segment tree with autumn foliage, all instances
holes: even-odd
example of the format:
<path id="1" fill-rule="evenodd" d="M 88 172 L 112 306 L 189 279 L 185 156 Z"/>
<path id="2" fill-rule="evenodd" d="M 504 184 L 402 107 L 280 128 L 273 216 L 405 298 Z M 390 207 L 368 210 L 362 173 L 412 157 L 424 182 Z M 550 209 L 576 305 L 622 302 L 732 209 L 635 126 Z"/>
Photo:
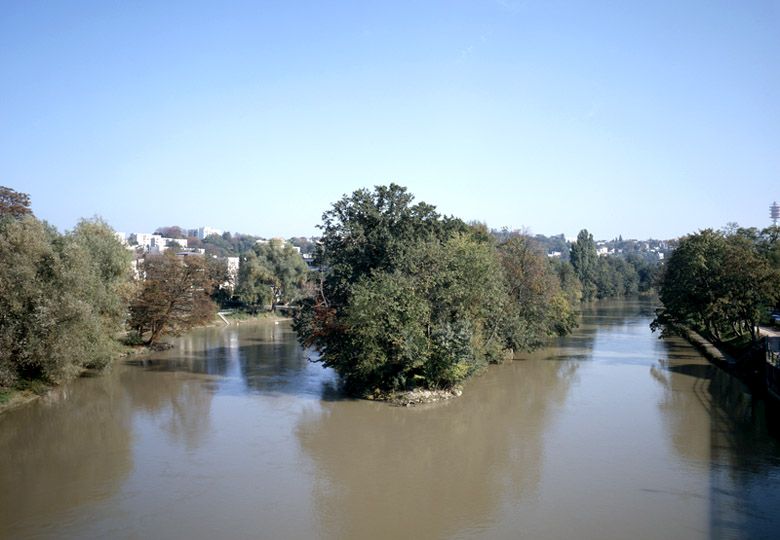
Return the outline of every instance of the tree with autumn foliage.
<path id="1" fill-rule="evenodd" d="M 140 265 L 139 272 L 141 276 L 137 292 L 130 302 L 128 327 L 136 332 L 148 345 L 152 345 L 165 335 L 177 335 L 195 326 L 210 321 L 216 315 L 216 306 L 209 296 L 214 286 L 203 256 L 181 256 L 168 252 L 158 256 L 148 256 Z"/>
<path id="2" fill-rule="evenodd" d="M 575 292 L 573 298 L 562 286 L 562 281 L 553 265 L 532 239 L 525 236 L 515 236 L 498 246 L 498 254 L 505 276 L 510 300 L 507 304 L 505 317 L 506 337 L 508 345 L 517 350 L 527 350 L 541 346 L 548 337 L 569 334 L 577 325 L 577 314 L 574 306 L 580 301 L 579 294 Z"/>
<path id="3" fill-rule="evenodd" d="M 0 219 L 7 217 L 19 218 L 23 216 L 32 214 L 30 207 L 30 198 L 28 194 L 19 192 L 4 186 L 0 186 Z"/>

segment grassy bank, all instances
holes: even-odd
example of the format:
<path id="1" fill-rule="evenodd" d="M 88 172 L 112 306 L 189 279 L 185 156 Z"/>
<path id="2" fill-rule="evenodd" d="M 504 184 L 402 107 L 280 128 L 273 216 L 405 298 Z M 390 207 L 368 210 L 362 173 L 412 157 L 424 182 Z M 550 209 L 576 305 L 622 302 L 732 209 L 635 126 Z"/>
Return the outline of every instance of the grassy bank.
<path id="1" fill-rule="evenodd" d="M 0 389 L 0 414 L 10 410 L 29 403 L 45 395 L 53 386 L 44 383 L 40 381 L 24 381 L 16 388 L 8 388 Z"/>
<path id="2" fill-rule="evenodd" d="M 222 313 L 227 320 L 231 323 L 264 322 L 262 321 L 274 321 L 289 320 L 290 317 L 280 315 L 275 312 L 261 312 L 253 314 L 253 313 L 241 311 L 235 311 L 228 313 Z M 220 319 L 219 322 L 223 322 Z"/>

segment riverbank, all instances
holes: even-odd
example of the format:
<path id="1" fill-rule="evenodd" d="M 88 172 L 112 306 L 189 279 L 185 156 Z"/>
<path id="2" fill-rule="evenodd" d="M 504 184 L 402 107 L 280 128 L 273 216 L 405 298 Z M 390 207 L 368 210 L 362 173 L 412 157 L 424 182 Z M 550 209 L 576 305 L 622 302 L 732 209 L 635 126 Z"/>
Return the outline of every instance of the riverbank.
<path id="1" fill-rule="evenodd" d="M 45 398 L 64 384 L 74 379 L 102 373 L 109 370 L 115 361 L 130 356 L 147 352 L 149 348 L 143 347 L 132 347 L 121 343 L 121 351 L 102 369 L 84 368 L 69 378 L 57 383 L 51 383 L 40 380 L 32 380 L 22 381 L 18 387 L 0 389 L 0 415 L 6 412 L 32 403 L 40 399 Z"/>
<path id="2" fill-rule="evenodd" d="M 32 402 L 41 397 L 41 395 L 28 390 L 8 390 L 4 391 L 0 391 L 0 414 L 27 404 Z"/>
<path id="3" fill-rule="evenodd" d="M 241 324 L 274 321 L 284 321 L 291 320 L 291 317 L 281 316 L 274 312 L 263 312 L 255 314 L 246 313 L 246 312 L 235 311 L 233 312 L 220 312 L 229 322 L 231 324 Z M 214 323 L 211 326 L 218 324 Z"/>
<path id="4" fill-rule="evenodd" d="M 764 371 L 765 361 L 763 349 L 759 347 L 745 345 L 738 347 L 728 344 L 716 344 L 700 334 L 688 328 L 676 327 L 675 331 L 693 345 L 709 360 L 717 366 L 739 380 L 749 388 L 752 393 L 763 395 L 766 388 Z"/>
<path id="5" fill-rule="evenodd" d="M 730 402 L 732 411 L 739 416 L 744 418 L 753 410 L 753 398 L 758 388 L 750 372 L 746 372 L 740 368 L 739 359 L 730 352 L 716 345 L 694 330 L 682 327 L 678 327 L 674 330 L 690 343 L 721 372 L 726 376 L 714 377 L 713 383 L 720 388 L 720 394 L 731 396 Z M 724 388 L 728 389 L 727 393 Z"/>
<path id="6" fill-rule="evenodd" d="M 727 370 L 729 366 L 736 366 L 737 360 L 733 355 L 718 347 L 710 341 L 703 337 L 699 333 L 687 328 L 682 327 L 678 327 L 677 331 L 706 357 L 711 361 L 720 367 Z"/>

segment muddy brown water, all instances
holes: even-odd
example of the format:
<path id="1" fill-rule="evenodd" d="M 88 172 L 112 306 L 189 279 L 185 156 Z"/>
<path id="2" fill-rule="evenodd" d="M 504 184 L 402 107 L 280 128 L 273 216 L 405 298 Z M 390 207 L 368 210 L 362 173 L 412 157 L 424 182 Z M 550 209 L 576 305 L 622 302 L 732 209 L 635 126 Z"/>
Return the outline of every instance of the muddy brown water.
<path id="1" fill-rule="evenodd" d="M 462 398 L 410 409 L 344 398 L 332 372 L 308 361 L 287 323 L 203 329 L 177 341 L 174 350 L 116 365 L 109 374 L 74 381 L 43 401 L 0 415 L 0 538 L 266 538 L 270 539 L 493 538 L 663 539 L 678 538 L 780 538 L 780 447 L 764 404 L 750 401 L 738 383 L 710 365 L 684 341 L 659 339 L 649 331 L 653 303 L 635 300 L 599 303 L 585 309 L 580 330 L 543 350 L 490 370 L 466 384 Z"/>

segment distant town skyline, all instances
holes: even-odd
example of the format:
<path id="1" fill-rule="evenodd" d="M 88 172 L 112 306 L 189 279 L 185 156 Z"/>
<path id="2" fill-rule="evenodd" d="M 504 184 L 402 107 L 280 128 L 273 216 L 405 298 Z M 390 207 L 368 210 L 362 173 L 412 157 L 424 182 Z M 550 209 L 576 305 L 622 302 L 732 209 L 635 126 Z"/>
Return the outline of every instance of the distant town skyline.
<path id="1" fill-rule="evenodd" d="M 445 214 L 538 234 L 574 236 L 585 227 L 597 238 L 674 238 L 706 227 L 720 228 L 730 222 L 762 228 L 771 224 L 768 208 L 780 195 L 780 100 L 780 3 L 775 1 L 607 2 L 544 2 L 503 0 L 494 2 L 398 2 L 370 6 L 361 2 L 273 4 L 260 2 L 89 2 L 41 4 L 13 0 L 0 4 L 0 64 L 6 83 L 0 87 L 0 184 L 31 194 L 33 212 L 62 230 L 72 228 L 80 218 L 99 215 L 120 232 L 144 231 L 165 225 L 204 226 L 262 236 L 315 236 L 322 213 L 345 193 L 395 181 Z"/>

